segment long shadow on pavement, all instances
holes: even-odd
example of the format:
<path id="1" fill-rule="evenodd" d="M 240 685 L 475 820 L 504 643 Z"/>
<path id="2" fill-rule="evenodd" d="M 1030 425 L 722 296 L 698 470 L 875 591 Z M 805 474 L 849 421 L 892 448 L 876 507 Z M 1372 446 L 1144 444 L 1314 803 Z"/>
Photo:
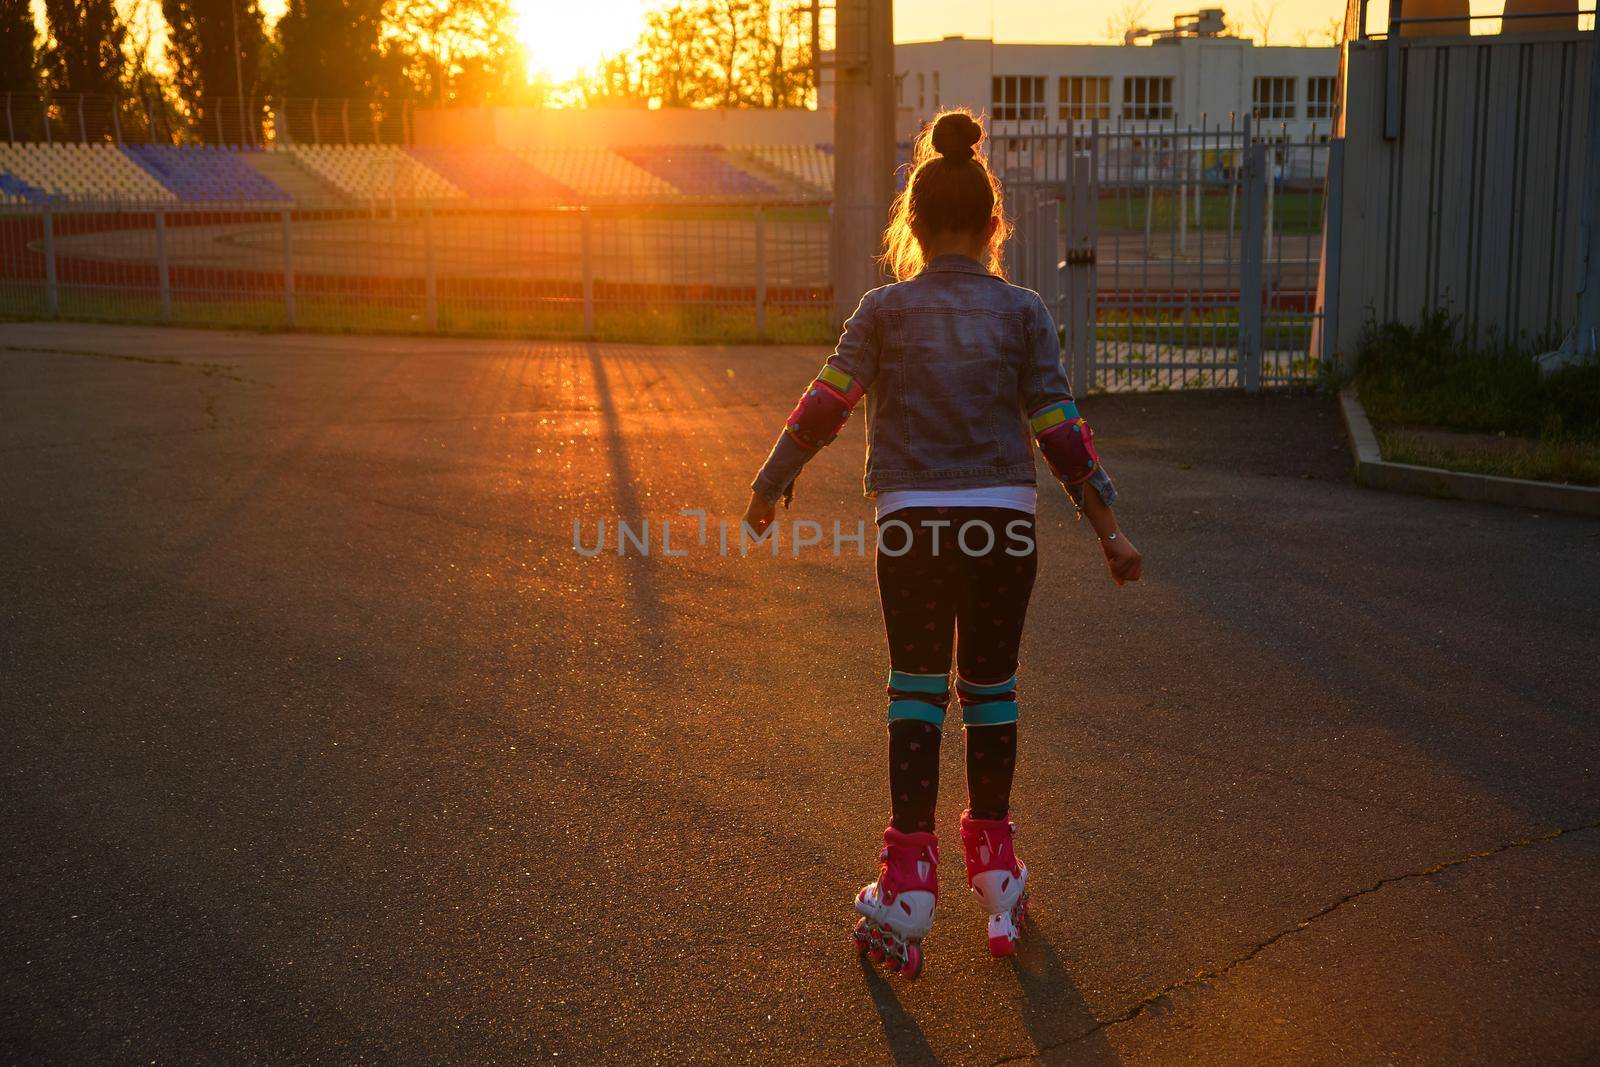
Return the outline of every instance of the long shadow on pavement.
<path id="1" fill-rule="evenodd" d="M 1010 961 L 1023 997 L 1022 1021 L 1039 1055 L 1043 1058 L 1053 1051 L 1060 1054 L 1058 1058 L 1077 1064 L 1113 1065 L 1122 1063 L 1102 1031 L 1093 1029 L 1097 1022 L 1051 942 L 1035 924 L 1031 923 Z"/>
<path id="2" fill-rule="evenodd" d="M 867 957 L 861 956 L 859 961 L 864 980 L 878 1013 L 886 1044 L 896 1064 L 936 1064 L 941 1062 L 929 1044 L 920 1026 L 904 1009 L 890 983 Z"/>
<path id="3" fill-rule="evenodd" d="M 620 416 L 614 393 L 599 346 L 590 342 L 585 346 L 603 425 L 603 433 L 613 472 L 613 494 L 617 508 L 617 521 L 643 520 L 643 512 L 637 490 L 637 478 L 621 428 Z M 668 613 L 660 597 L 651 561 L 637 552 L 624 553 L 633 596 L 631 606 L 643 625 L 641 638 L 659 646 L 665 642 Z"/>

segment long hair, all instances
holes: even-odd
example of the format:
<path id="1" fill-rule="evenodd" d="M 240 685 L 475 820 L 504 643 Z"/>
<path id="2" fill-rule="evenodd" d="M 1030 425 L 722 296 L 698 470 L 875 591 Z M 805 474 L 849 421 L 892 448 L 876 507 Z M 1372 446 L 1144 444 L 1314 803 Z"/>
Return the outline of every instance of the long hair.
<path id="1" fill-rule="evenodd" d="M 938 235 L 981 231 L 992 217 L 999 221 L 981 259 L 990 271 L 1003 277 L 1002 250 L 1013 229 L 1005 216 L 1001 183 L 988 166 L 986 153 L 980 151 L 985 131 L 969 109 L 944 109 L 921 131 L 915 141 L 909 179 L 892 204 L 879 261 L 897 280 L 909 279 L 920 272 L 926 264 L 925 242 Z"/>

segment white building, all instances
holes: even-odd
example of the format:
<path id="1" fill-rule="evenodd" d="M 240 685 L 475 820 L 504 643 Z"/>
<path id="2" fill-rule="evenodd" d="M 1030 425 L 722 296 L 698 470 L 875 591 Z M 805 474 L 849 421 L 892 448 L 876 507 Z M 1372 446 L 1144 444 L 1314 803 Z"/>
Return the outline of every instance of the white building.
<path id="1" fill-rule="evenodd" d="M 1012 44 L 955 36 L 936 41 L 896 44 L 895 54 L 901 132 L 913 131 L 942 107 L 966 106 L 989 115 L 995 135 L 1061 131 L 1069 119 L 1077 124 L 1098 118 L 1102 130 L 1126 127 L 1170 129 L 1227 128 L 1250 114 L 1269 136 L 1284 132 L 1293 140 L 1320 138 L 1330 132 L 1339 52 L 1333 47 L 1257 47 L 1252 41 L 1219 34 L 1161 36 L 1148 45 Z"/>

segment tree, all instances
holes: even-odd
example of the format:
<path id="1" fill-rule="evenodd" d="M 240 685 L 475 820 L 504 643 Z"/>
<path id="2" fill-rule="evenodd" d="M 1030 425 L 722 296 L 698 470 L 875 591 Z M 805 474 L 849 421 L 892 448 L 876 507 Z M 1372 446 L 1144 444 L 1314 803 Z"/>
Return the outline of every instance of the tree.
<path id="1" fill-rule="evenodd" d="M 161 62 L 159 45 L 165 33 L 165 23 L 160 8 L 160 0 L 132 0 L 121 8 L 128 35 L 124 50 L 127 60 L 124 73 L 124 97 L 121 120 L 123 137 L 128 140 L 167 140 L 181 122 L 173 96 L 171 82 Z"/>
<path id="2" fill-rule="evenodd" d="M 1127 0 L 1122 7 L 1107 17 L 1105 24 L 1105 34 L 1107 38 L 1117 43 L 1129 42 L 1129 34 L 1146 26 L 1148 7 L 1146 0 Z"/>
<path id="3" fill-rule="evenodd" d="M 412 96 L 442 103 L 478 104 L 503 101 L 519 95 L 525 81 L 525 62 L 513 32 L 514 20 L 510 0 L 390 0 L 384 9 L 386 28 L 385 53 L 395 61 Z"/>
<path id="4" fill-rule="evenodd" d="M 267 45 L 261 12 L 255 0 L 161 0 L 168 28 L 168 57 L 172 70 L 172 82 L 180 99 L 194 118 L 204 120 L 209 100 L 256 96 L 261 90 L 262 61 Z M 237 115 L 237 104 L 228 110 Z"/>
<path id="5" fill-rule="evenodd" d="M 1253 24 L 1262 46 L 1267 46 L 1271 45 L 1272 25 L 1279 8 L 1280 0 L 1267 0 L 1266 4 L 1258 0 L 1252 0 L 1251 13 Z"/>
<path id="6" fill-rule="evenodd" d="M 647 12 L 645 28 L 632 50 L 609 58 L 579 83 L 581 100 L 590 105 L 766 107 L 805 107 L 814 100 L 816 86 L 813 77 L 809 0 L 681 0 Z"/>
<path id="7" fill-rule="evenodd" d="M 111 0 L 43 0 L 50 37 L 41 56 L 44 77 L 51 91 L 113 97 L 120 90 L 125 62 L 123 51 L 127 30 Z"/>
<path id="8" fill-rule="evenodd" d="M 291 0 L 276 28 L 281 52 L 278 70 L 281 94 L 294 97 L 365 98 L 381 95 L 382 59 L 380 40 L 384 24 L 384 0 Z"/>
<path id="9" fill-rule="evenodd" d="M 38 89 L 36 58 L 37 34 L 29 0 L 0 0 L 0 92 L 33 93 Z"/>

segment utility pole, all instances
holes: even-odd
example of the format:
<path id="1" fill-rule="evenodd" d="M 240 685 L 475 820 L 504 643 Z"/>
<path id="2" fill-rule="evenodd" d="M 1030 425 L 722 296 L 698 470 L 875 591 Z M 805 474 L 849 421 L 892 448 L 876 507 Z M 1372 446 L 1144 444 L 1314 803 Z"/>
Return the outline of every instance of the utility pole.
<path id="1" fill-rule="evenodd" d="M 822 65 L 820 44 L 821 38 L 820 32 L 821 0 L 811 0 L 810 9 L 810 48 L 811 70 L 811 88 L 816 97 L 816 106 L 820 108 L 820 90 Z"/>
<path id="2" fill-rule="evenodd" d="M 240 112 L 241 124 L 241 141 L 245 132 L 245 98 L 242 74 L 242 59 L 240 49 L 238 26 L 238 7 L 241 0 L 232 0 L 230 7 L 232 18 L 232 35 L 235 66 L 237 106 Z"/>
<path id="3" fill-rule="evenodd" d="M 875 260 L 894 188 L 895 146 L 895 87 L 892 0 L 838 0 L 836 11 L 836 46 L 834 56 L 834 200 L 832 209 L 830 250 L 834 325 L 841 324 L 855 308 L 864 292 L 885 281 Z"/>

